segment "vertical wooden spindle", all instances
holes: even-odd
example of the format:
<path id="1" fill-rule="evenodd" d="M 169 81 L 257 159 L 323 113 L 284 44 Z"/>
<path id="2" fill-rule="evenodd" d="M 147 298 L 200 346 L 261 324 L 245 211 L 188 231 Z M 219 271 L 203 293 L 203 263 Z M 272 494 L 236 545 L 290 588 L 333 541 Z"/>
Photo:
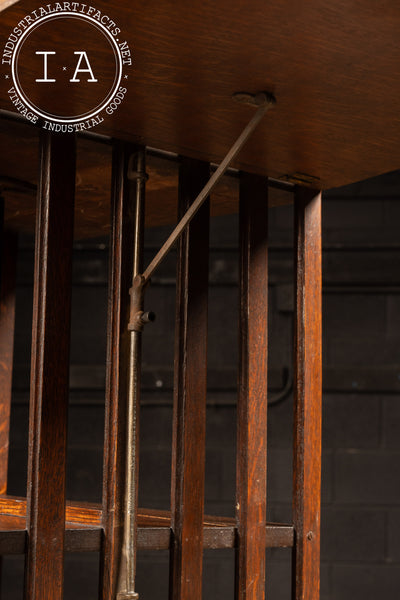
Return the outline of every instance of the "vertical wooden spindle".
<path id="1" fill-rule="evenodd" d="M 37 205 L 32 342 L 27 507 L 28 546 L 27 550 L 25 598 L 29 600 L 60 600 L 63 596 L 63 575 L 65 511 L 65 488 L 70 335 L 71 285 L 75 177 L 75 137 L 67 135 L 53 135 L 42 131 L 41 144 L 40 182 Z"/>
<path id="2" fill-rule="evenodd" d="M 0 494 L 6 494 L 7 490 L 9 431 L 11 402 L 13 359 L 15 316 L 15 290 L 17 243 L 17 234 L 7 231 L 3 231 L 1 246 L 2 248 L 0 278 Z"/>
<path id="3" fill-rule="evenodd" d="M 236 600 L 262 600 L 265 596 L 265 552 L 267 448 L 267 371 L 268 337 L 268 184 L 267 178 L 241 173 L 240 188 L 240 342 L 239 389 L 237 415 L 237 473 L 236 514 L 238 537 L 236 561 Z"/>
<path id="4" fill-rule="evenodd" d="M 170 600 L 201 600 L 202 590 L 203 527 L 204 507 L 205 449 L 207 369 L 208 270 L 209 232 L 209 200 L 207 200 L 181 237 L 178 250 L 177 299 L 175 342 L 175 368 L 171 504 L 173 539 L 171 562 Z M 205 163 L 183 158 L 180 169 L 179 182 L 179 194 L 180 216 L 185 212 L 208 180 L 210 167 Z"/>
<path id="5" fill-rule="evenodd" d="M 295 200 L 296 297 L 295 344 L 295 389 L 294 448 L 293 513 L 295 533 L 293 591 L 293 600 L 319 600 L 320 561 L 320 506 L 321 442 L 321 403 L 322 381 L 321 340 L 321 194 L 315 190 L 304 188 L 296 188 Z"/>

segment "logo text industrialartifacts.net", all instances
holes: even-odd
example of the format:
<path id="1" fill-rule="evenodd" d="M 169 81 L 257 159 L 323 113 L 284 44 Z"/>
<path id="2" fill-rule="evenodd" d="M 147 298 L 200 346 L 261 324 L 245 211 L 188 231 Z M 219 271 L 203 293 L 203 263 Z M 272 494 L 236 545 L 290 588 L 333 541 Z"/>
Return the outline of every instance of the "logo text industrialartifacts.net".
<path id="1" fill-rule="evenodd" d="M 6 40 L 2 56 L 3 77 L 8 88 L 8 95 L 15 109 L 29 121 L 40 124 L 45 129 L 57 132 L 77 132 L 89 129 L 103 122 L 105 117 L 114 113 L 122 102 L 127 91 L 128 71 L 132 64 L 132 55 L 127 41 L 121 38 L 121 30 L 109 15 L 92 6 L 77 2 L 59 2 L 40 6 L 20 20 Z"/>

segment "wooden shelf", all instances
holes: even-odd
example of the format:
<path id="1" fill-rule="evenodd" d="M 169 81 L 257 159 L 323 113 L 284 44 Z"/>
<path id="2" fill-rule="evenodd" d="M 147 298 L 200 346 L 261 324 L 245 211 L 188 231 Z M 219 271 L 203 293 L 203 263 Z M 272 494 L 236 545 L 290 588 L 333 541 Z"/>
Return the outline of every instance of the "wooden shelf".
<path id="1" fill-rule="evenodd" d="M 101 523 L 101 510 L 99 505 L 80 503 L 68 503 L 66 513 L 65 551 L 70 552 L 92 552 L 100 550 L 103 529 Z M 24 554 L 26 546 L 26 499 L 3 496 L 0 500 L 0 555 Z M 169 550 L 171 543 L 170 513 L 166 511 L 140 509 L 138 517 L 138 548 L 142 550 Z M 220 517 L 206 516 L 204 522 L 204 549 L 213 549 L 232 548 L 236 547 L 236 529 L 234 519 Z M 266 547 L 293 547 L 293 526 L 276 523 L 268 523 L 266 529 Z"/>
<path id="2" fill-rule="evenodd" d="M 386 1 L 384 10 L 354 2 L 327 3 L 321 0 L 302 2 L 252 0 L 232 6 L 231 0 L 221 0 L 208 4 L 199 0 L 140 5 L 124 1 L 111 5 L 105 0 L 98 0 L 96 7 L 117 22 L 135 57 L 128 73 L 126 97 L 116 112 L 93 131 L 213 162 L 220 161 L 254 110 L 234 102 L 230 96 L 235 92 L 268 90 L 275 94 L 278 104 L 266 117 L 235 164 L 246 170 L 277 177 L 301 173 L 318 178 L 323 189 L 342 185 L 399 168 L 400 128 L 398 113 L 400 49 L 399 39 L 400 5 L 393 0 Z M 3 12 L 0 24 L 0 38 L 6 40 L 13 29 L 38 4 L 28 0 L 22 0 Z M 7 94 L 9 87 L 6 83 L 0 91 L 0 109 L 14 109 Z M 101 67 L 106 59 L 103 50 L 97 49 L 96 58 Z M 65 39 L 66 50 L 75 48 L 73 39 Z"/>

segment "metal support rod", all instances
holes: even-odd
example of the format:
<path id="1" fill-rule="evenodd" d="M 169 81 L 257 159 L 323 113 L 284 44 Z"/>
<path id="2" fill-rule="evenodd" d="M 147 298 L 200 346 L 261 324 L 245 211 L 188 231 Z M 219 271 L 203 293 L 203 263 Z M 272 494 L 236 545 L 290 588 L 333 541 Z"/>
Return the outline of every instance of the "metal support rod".
<path id="1" fill-rule="evenodd" d="M 143 248 L 145 173 L 145 158 L 144 151 L 140 151 L 135 155 L 136 163 L 135 167 L 136 189 L 134 242 L 133 255 L 133 272 L 131 293 L 131 319 L 129 324 L 130 336 L 129 377 L 128 383 L 126 457 L 125 480 L 123 537 L 118 588 L 116 600 L 137 600 L 139 596 L 135 591 L 137 526 L 138 482 L 138 459 L 139 425 L 141 355 L 141 327 L 136 326 L 132 321 L 140 321 L 140 319 L 132 319 L 135 315 L 143 310 L 143 293 L 136 293 L 138 279 L 141 280 L 140 273 L 142 268 Z"/>
<path id="2" fill-rule="evenodd" d="M 258 109 L 239 137 L 228 152 L 226 156 L 210 179 L 176 227 L 144 272 L 144 285 L 148 282 L 154 272 L 170 250 L 197 212 L 226 171 L 231 163 L 240 151 L 269 108 L 275 105 L 275 100 L 273 96 L 269 94 L 264 94 L 265 98 L 264 103 Z"/>
<path id="3" fill-rule="evenodd" d="M 135 225 L 134 240 L 133 275 L 131 293 L 131 308 L 128 328 L 130 332 L 130 349 L 127 416 L 127 433 L 123 538 L 118 586 L 116 600 L 137 600 L 139 596 L 135 591 L 138 484 L 138 457 L 140 389 L 141 354 L 141 335 L 144 324 L 155 319 L 153 314 L 143 312 L 145 286 L 149 283 L 151 276 L 191 221 L 237 155 L 268 109 L 276 103 L 274 97 L 269 94 L 263 94 L 261 99 L 263 103 L 243 131 L 217 169 L 143 274 L 141 275 L 143 248 L 144 212 L 144 189 L 145 183 L 144 152 L 138 152 L 136 156 L 136 165 L 130 164 L 129 171 L 136 181 Z"/>

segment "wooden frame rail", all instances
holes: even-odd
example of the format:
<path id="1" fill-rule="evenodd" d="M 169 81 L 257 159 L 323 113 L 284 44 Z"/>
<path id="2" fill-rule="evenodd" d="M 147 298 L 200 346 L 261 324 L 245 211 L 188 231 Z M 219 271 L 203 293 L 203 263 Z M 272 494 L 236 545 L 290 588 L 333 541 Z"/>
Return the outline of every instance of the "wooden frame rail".
<path id="1" fill-rule="evenodd" d="M 66 509 L 66 526 L 65 551 L 72 552 L 95 552 L 101 550 L 104 531 L 102 524 L 102 513 L 100 505 L 67 502 Z M 25 554 L 27 536 L 26 521 L 26 498 L 0 497 L 0 555 Z M 171 525 L 171 513 L 167 511 L 139 509 L 138 518 L 138 549 L 143 550 L 174 550 L 174 537 Z M 202 549 L 224 549 L 237 547 L 238 541 L 237 529 L 234 519 L 218 517 L 204 516 Z M 265 547 L 293 547 L 294 531 L 292 526 L 278 523 L 267 523 L 265 527 Z"/>

